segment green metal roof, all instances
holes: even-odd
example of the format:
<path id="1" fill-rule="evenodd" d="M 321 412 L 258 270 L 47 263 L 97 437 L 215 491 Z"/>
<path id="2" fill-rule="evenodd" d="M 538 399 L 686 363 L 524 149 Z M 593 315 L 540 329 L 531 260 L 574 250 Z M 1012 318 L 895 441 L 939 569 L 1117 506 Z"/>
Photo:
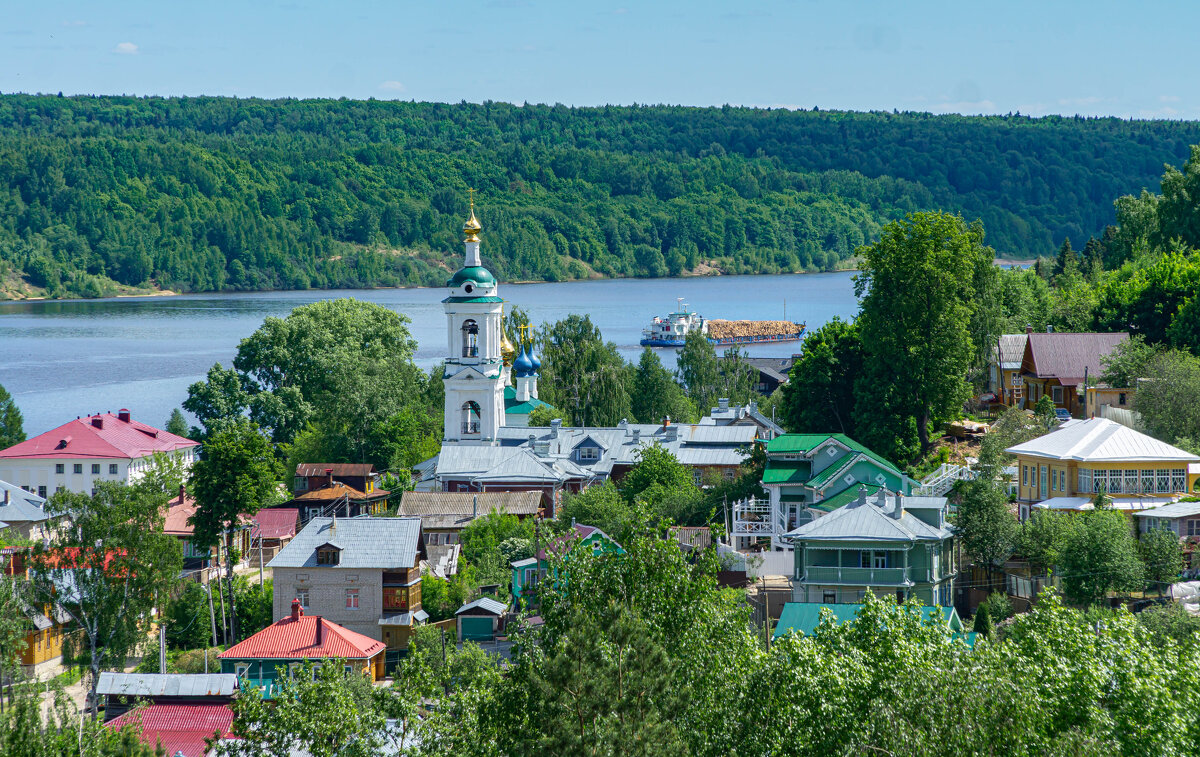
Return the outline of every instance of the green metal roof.
<path id="1" fill-rule="evenodd" d="M 831 604 L 790 602 L 785 604 L 773 635 L 773 639 L 778 639 L 790 632 L 797 632 L 811 636 L 819 625 L 822 608 L 830 610 L 838 624 L 854 621 L 863 604 Z M 948 631 L 962 633 L 963 625 L 954 607 L 938 607 L 925 605 L 920 608 L 921 620 L 925 623 L 940 615 Z M 972 637 L 969 643 L 973 643 Z"/>
<path id="2" fill-rule="evenodd" d="M 498 296 L 480 296 L 476 297 L 447 297 L 441 302 L 460 303 L 496 303 L 503 302 L 502 298 Z"/>
<path id="3" fill-rule="evenodd" d="M 807 461 L 768 461 L 763 476 L 763 484 L 802 484 L 810 477 L 811 464 Z"/>
<path id="4" fill-rule="evenodd" d="M 858 456 L 858 452 L 848 452 L 840 456 L 832 463 L 809 481 L 807 485 L 817 488 L 831 481 L 846 465 L 850 461 Z"/>
<path id="5" fill-rule="evenodd" d="M 859 487 L 851 486 L 843 491 L 831 497 L 825 499 L 813 505 L 813 508 L 827 512 L 831 512 L 844 506 L 857 498 L 859 493 Z M 867 489 L 868 496 L 875 494 L 882 487 L 875 485 L 865 485 Z"/>
<path id="6" fill-rule="evenodd" d="M 539 399 L 534 398 L 525 402 L 519 403 L 514 400 L 506 401 L 506 405 L 505 410 L 506 414 L 523 415 L 528 415 L 535 409 L 539 407 L 551 407 L 549 404 Z"/>
<path id="7" fill-rule="evenodd" d="M 897 475 L 903 476 L 902 472 L 891 462 L 844 434 L 838 433 L 830 434 L 784 434 L 770 441 L 767 446 L 767 452 L 784 454 L 793 453 L 808 453 L 826 441 L 833 439 L 839 442 L 851 450 L 863 453 Z"/>
<path id="8" fill-rule="evenodd" d="M 473 282 L 481 286 L 496 286 L 496 281 L 493 275 L 485 268 L 481 266 L 470 266 L 459 269 L 447 282 L 446 286 L 451 288 L 460 286 L 468 282 Z"/>

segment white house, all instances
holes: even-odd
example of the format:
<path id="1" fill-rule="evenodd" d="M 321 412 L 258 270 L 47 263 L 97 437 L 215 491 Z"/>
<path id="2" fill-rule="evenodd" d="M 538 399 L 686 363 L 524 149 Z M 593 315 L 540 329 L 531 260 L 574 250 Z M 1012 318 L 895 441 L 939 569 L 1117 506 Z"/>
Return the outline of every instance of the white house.
<path id="1" fill-rule="evenodd" d="M 195 459 L 198 443 L 134 420 L 127 409 L 121 409 L 117 414 L 107 413 L 75 419 L 57 428 L 0 451 L 0 478 L 44 498 L 60 490 L 91 493 L 97 481 L 119 481 L 130 483 L 138 479 L 151 464 L 154 454 L 161 453 L 179 456 L 186 467 Z"/>

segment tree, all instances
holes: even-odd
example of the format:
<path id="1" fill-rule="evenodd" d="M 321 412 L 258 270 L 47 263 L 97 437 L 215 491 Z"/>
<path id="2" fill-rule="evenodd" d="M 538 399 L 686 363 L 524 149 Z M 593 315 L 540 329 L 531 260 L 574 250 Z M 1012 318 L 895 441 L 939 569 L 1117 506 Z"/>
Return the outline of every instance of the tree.
<path id="1" fill-rule="evenodd" d="M 205 444 L 203 457 L 192 466 L 190 485 L 197 507 L 189 522 L 194 526 L 194 544 L 211 547 L 222 544 L 225 563 L 225 591 L 232 610 L 227 617 L 230 625 L 225 634 L 225 643 L 235 643 L 239 637 L 237 623 L 238 614 L 233 587 L 233 567 L 238 558 L 234 548 L 233 534 L 244 516 L 254 515 L 273 495 L 280 472 L 269 441 L 249 421 L 241 421 L 209 437 Z"/>
<path id="2" fill-rule="evenodd" d="M 162 621 L 165 626 L 166 641 L 168 648 L 175 650 L 186 650 L 209 646 L 211 642 L 209 608 L 206 591 L 199 583 L 192 581 L 184 581 L 175 590 L 172 597 L 166 604 Z"/>
<path id="3" fill-rule="evenodd" d="M 1055 511 L 1036 509 L 1022 525 L 1019 537 L 1018 550 L 1031 564 L 1034 568 L 1045 572 L 1055 568 L 1061 562 L 1069 540 L 1072 528 L 1077 523 L 1067 514 Z"/>
<path id="4" fill-rule="evenodd" d="M 1153 586 L 1162 596 L 1164 588 L 1177 581 L 1183 568 L 1183 554 L 1178 535 L 1173 530 L 1165 528 L 1151 528 L 1141 536 L 1138 543 L 1141 557 L 1145 565 L 1145 577 L 1148 587 Z"/>
<path id="5" fill-rule="evenodd" d="M 1111 387 L 1136 387 L 1138 379 L 1144 376 L 1147 366 L 1161 351 L 1158 347 L 1148 344 L 1142 335 L 1134 334 L 1127 340 L 1119 344 L 1108 354 L 1099 358 L 1104 372 L 1098 377 L 1100 382 Z"/>
<path id="6" fill-rule="evenodd" d="M 1156 356 L 1147 363 L 1144 370 L 1144 381 L 1139 382 L 1132 406 L 1141 416 L 1146 429 L 1151 435 L 1169 442 L 1185 437 L 1195 438 L 1200 435 L 1200 404 L 1195 399 L 1200 396 L 1200 358 L 1185 352 L 1173 350 Z"/>
<path id="7" fill-rule="evenodd" d="M 714 348 L 705 335 L 693 329 L 685 336 L 685 342 L 678 355 L 676 373 L 694 406 L 702 412 L 714 406 L 722 387 L 720 366 Z"/>
<path id="8" fill-rule="evenodd" d="M 1122 513 L 1111 509 L 1097 509 L 1077 514 L 1078 523 L 1070 531 L 1060 559 L 1060 575 L 1066 599 L 1079 604 L 1095 604 L 1104 600 L 1110 590 L 1134 590 L 1142 588 L 1144 579 L 1144 568 L 1126 518 Z"/>
<path id="9" fill-rule="evenodd" d="M 856 437 L 853 414 L 856 400 L 854 390 L 856 377 L 862 372 L 862 346 L 856 321 L 845 322 L 836 316 L 805 338 L 803 351 L 792 367 L 788 382 L 779 389 L 783 395 L 782 424 L 793 433 L 814 433 L 839 432 Z"/>
<path id="10" fill-rule="evenodd" d="M 179 408 L 175 408 L 172 412 L 165 425 L 165 430 L 170 433 L 183 437 L 187 437 L 189 433 L 189 428 L 183 414 Z"/>
<path id="11" fill-rule="evenodd" d="M 593 325 L 589 317 L 571 314 L 567 319 L 542 327 L 539 337 L 542 347 L 541 387 L 544 400 L 565 411 L 569 425 L 614 426 L 631 415 L 628 369 L 613 343 L 605 343 L 598 328 Z"/>
<path id="12" fill-rule="evenodd" d="M 974 617 L 972 630 L 988 639 L 993 639 L 995 634 L 995 629 L 989 613 L 988 605 L 985 603 L 979 606 Z"/>
<path id="13" fill-rule="evenodd" d="M 4 387 L 0 384 L 0 451 L 25 440 L 26 438 L 23 428 L 23 420 L 22 415 L 13 398 Z"/>
<path id="14" fill-rule="evenodd" d="M 527 423 L 531 427 L 548 427 L 554 419 L 563 419 L 563 413 L 550 405 L 539 405 L 532 410 L 529 414 Z"/>
<path id="15" fill-rule="evenodd" d="M 996 567 L 1001 566 L 1013 552 L 1017 543 L 1019 527 L 1009 508 L 1009 502 L 1006 490 L 997 480 L 980 476 L 965 483 L 955 525 L 960 533 L 964 549 L 987 567 L 989 576 L 993 575 Z"/>
<path id="16" fill-rule="evenodd" d="M 52 496 L 45 507 L 48 515 L 70 525 L 54 530 L 48 542 L 35 545 L 31 558 L 30 581 L 38 601 L 58 606 L 81 632 L 82 656 L 89 668 L 88 685 L 92 695 L 91 715 L 96 716 L 95 690 L 101 670 L 123 667 L 127 656 L 147 634 L 151 622 L 150 609 L 163 604 L 182 567 L 182 553 L 176 538 L 163 533 L 167 501 L 173 489 L 151 474 L 134 485 L 96 480 L 94 495 L 62 491 Z"/>
<path id="17" fill-rule="evenodd" d="M 81 718 L 74 703 L 52 683 L 47 703 L 42 700 L 42 686 L 14 686 L 7 709 L 0 713 L 0 753 L 8 757 L 154 757 L 161 752 L 140 742 L 139 729 L 131 723 L 118 730 L 98 720 Z"/>
<path id="18" fill-rule="evenodd" d="M 668 489 L 693 486 L 691 472 L 668 450 L 657 444 L 652 444 L 641 448 L 634 454 L 638 463 L 623 476 L 618 486 L 620 492 L 627 502 L 631 503 L 652 486 L 659 486 Z"/>
<path id="19" fill-rule="evenodd" d="M 26 589 L 24 582 L 19 582 L 16 578 L 3 575 L 0 579 L 0 688 L 5 680 L 10 681 L 15 679 L 26 644 L 26 635 L 32 624 L 26 611 L 29 606 L 28 597 L 23 595 Z M 6 693 L 0 689 L 0 699 Z M 9 696 L 11 705 L 11 690 Z"/>
<path id="20" fill-rule="evenodd" d="M 641 423 L 660 423 L 665 416 L 679 422 L 691 422 L 695 420 L 696 411 L 679 385 L 663 366 L 657 353 L 649 348 L 644 348 L 633 375 L 630 393 L 633 419 Z"/>
<path id="21" fill-rule="evenodd" d="M 868 418 L 878 421 L 866 443 L 888 454 L 897 451 L 896 431 L 905 428 L 904 419 L 913 419 L 922 454 L 931 449 L 930 426 L 958 412 L 969 391 L 964 379 L 976 351 L 971 328 L 978 300 L 986 294 L 977 290 L 978 271 L 994 259 L 994 252 L 983 244 L 983 228 L 978 223 L 969 226 L 959 217 L 944 213 L 914 213 L 885 227 L 877 243 L 861 248 L 862 265 L 854 287 L 862 302 L 858 325 L 863 346 L 864 369 L 857 392 L 856 410 L 860 428 Z"/>

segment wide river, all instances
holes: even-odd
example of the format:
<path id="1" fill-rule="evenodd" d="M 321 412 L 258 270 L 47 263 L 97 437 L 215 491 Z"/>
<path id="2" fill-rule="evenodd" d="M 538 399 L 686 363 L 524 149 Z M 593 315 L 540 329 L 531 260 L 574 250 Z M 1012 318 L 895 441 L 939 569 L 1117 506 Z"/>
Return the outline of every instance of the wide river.
<path id="1" fill-rule="evenodd" d="M 323 299 L 353 297 L 383 305 L 408 316 L 418 345 L 417 362 L 426 370 L 445 356 L 444 288 L 213 294 L 96 300 L 15 302 L 0 303 L 0 383 L 13 395 L 24 416 L 26 433 L 31 437 L 79 415 L 129 408 L 134 417 L 161 427 L 186 397 L 187 386 L 202 378 L 212 363 L 231 364 L 239 342 L 270 316 L 284 316 L 295 307 Z M 636 361 L 642 330 L 653 317 L 673 310 L 678 296 L 707 318 L 782 319 L 806 322 L 810 331 L 836 316 L 851 317 L 858 311 L 851 272 L 840 273 L 611 280 L 560 283 L 501 284 L 500 293 L 510 303 L 526 310 L 534 323 L 559 320 L 572 313 L 586 313 L 628 360 Z M 801 343 L 750 346 L 747 353 L 760 356 L 791 355 Z M 675 349 L 661 349 L 664 365 L 674 367 Z"/>

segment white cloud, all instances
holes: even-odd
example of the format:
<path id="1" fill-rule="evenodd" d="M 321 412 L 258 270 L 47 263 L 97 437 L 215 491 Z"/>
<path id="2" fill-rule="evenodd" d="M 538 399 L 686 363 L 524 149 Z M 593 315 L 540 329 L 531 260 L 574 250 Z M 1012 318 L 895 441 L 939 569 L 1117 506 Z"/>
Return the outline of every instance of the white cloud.
<path id="1" fill-rule="evenodd" d="M 405 87 L 402 82 L 395 80 L 389 80 L 383 82 L 379 85 L 379 89 L 394 92 L 401 92 L 405 91 Z"/>
<path id="2" fill-rule="evenodd" d="M 1165 103 L 1169 103 L 1179 102 L 1181 98 L 1175 95 L 1160 95 L 1158 99 L 1161 102 Z"/>
<path id="3" fill-rule="evenodd" d="M 945 102 L 934 105 L 931 109 L 933 112 L 950 113 L 956 113 L 967 115 L 990 113 L 996 112 L 996 105 L 993 101 L 984 99 L 977 101 Z"/>
<path id="4" fill-rule="evenodd" d="M 133 55 L 139 53 L 139 46 L 131 42 L 122 42 L 117 44 L 113 50 L 114 53 L 120 54 Z"/>

